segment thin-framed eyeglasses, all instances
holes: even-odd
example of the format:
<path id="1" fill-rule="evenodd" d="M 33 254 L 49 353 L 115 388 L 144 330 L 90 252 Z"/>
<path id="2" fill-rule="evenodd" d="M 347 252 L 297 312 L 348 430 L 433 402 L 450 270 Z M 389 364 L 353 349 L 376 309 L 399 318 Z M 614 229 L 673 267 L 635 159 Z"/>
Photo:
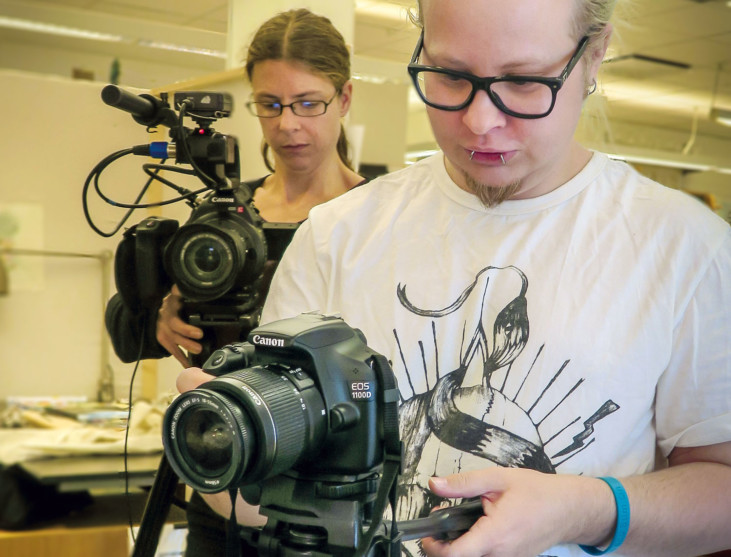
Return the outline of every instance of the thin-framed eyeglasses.
<path id="1" fill-rule="evenodd" d="M 339 94 L 337 90 L 329 101 L 310 100 L 299 100 L 288 104 L 284 104 L 274 101 L 253 101 L 247 102 L 246 106 L 251 114 L 260 118 L 272 118 L 280 116 L 285 108 L 289 107 L 295 115 L 303 117 L 313 117 L 325 114 L 329 106 Z"/>
<path id="2" fill-rule="evenodd" d="M 550 114 L 554 107 L 558 93 L 581 58 L 589 42 L 588 35 L 582 38 L 566 66 L 558 77 L 550 77 L 519 75 L 507 75 L 492 77 L 479 77 L 469 73 L 436 66 L 422 65 L 417 63 L 423 48 L 423 29 L 407 69 L 418 93 L 425 104 L 436 109 L 451 111 L 458 111 L 470 105 L 479 89 L 485 91 L 497 108 L 506 114 L 519 118 L 532 119 L 542 118 Z"/>

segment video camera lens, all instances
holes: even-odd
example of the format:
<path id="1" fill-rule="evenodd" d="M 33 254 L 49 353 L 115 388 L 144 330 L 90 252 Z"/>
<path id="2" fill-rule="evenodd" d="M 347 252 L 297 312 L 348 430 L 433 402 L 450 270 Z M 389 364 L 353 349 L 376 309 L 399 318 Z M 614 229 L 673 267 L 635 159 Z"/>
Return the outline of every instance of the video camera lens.
<path id="1" fill-rule="evenodd" d="M 237 225 L 234 220 L 222 218 L 215 222 L 201 223 L 190 223 L 180 228 L 167 248 L 166 255 L 169 272 L 185 297 L 199 301 L 209 301 L 221 297 L 242 281 L 242 275 L 247 272 L 247 246 L 248 231 Z"/>
<path id="2" fill-rule="evenodd" d="M 184 280 L 195 281 L 198 285 L 223 283 L 227 277 L 231 276 L 234 265 L 235 251 L 226 241 L 226 239 L 211 233 L 203 233 L 192 237 L 182 244 L 179 251 L 180 275 Z"/>
<path id="3" fill-rule="evenodd" d="M 275 363 L 245 369 L 221 376 L 179 396 L 173 402 L 165 415 L 163 441 L 170 465 L 184 482 L 202 493 L 216 493 L 232 487 L 254 483 L 288 470 L 303 459 L 318 452 L 327 430 L 327 416 L 323 399 L 313 380 L 301 369 Z"/>

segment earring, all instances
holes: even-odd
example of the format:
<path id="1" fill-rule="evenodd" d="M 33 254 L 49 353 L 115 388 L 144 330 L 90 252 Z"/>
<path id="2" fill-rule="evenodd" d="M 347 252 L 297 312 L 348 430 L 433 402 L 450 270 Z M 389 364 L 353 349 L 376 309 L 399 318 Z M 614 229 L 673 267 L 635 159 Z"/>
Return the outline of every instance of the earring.
<path id="1" fill-rule="evenodd" d="M 588 88 L 586 92 L 587 96 L 591 95 L 592 94 L 596 91 L 597 87 L 597 83 L 596 79 L 593 79 L 592 82 L 591 86 Z"/>

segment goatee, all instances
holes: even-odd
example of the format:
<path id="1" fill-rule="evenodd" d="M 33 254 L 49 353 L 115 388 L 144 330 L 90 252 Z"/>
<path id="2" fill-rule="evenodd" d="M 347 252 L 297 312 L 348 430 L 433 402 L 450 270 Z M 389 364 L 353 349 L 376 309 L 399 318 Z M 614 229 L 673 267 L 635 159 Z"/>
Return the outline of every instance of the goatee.
<path id="1" fill-rule="evenodd" d="M 478 182 L 472 177 L 465 173 L 466 184 L 470 191 L 475 194 L 483 205 L 487 208 L 494 208 L 506 200 L 514 196 L 521 189 L 521 183 L 519 180 L 505 185 L 492 185 Z"/>

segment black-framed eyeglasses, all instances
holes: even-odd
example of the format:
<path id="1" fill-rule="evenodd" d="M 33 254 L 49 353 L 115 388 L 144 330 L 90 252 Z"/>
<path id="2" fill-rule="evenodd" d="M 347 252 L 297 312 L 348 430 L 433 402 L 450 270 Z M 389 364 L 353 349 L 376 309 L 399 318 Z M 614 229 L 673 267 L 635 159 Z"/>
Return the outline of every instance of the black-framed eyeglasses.
<path id="1" fill-rule="evenodd" d="M 417 63 L 423 47 L 423 30 L 408 66 L 408 71 L 419 95 L 425 104 L 436 109 L 451 111 L 458 111 L 468 106 L 473 100 L 478 90 L 484 90 L 498 109 L 511 116 L 528 119 L 535 119 L 545 117 L 553 110 L 557 94 L 582 56 L 589 41 L 588 35 L 582 38 L 567 65 L 558 77 L 511 75 L 492 77 L 478 77 L 472 74 L 435 66 L 422 65 Z"/>
<path id="2" fill-rule="evenodd" d="M 285 108 L 289 107 L 295 115 L 303 117 L 313 117 L 322 115 L 326 113 L 328 106 L 332 103 L 339 93 L 337 90 L 332 98 L 328 101 L 299 100 L 288 104 L 284 104 L 274 101 L 250 101 L 246 105 L 251 114 L 260 118 L 272 118 L 280 116 Z"/>

